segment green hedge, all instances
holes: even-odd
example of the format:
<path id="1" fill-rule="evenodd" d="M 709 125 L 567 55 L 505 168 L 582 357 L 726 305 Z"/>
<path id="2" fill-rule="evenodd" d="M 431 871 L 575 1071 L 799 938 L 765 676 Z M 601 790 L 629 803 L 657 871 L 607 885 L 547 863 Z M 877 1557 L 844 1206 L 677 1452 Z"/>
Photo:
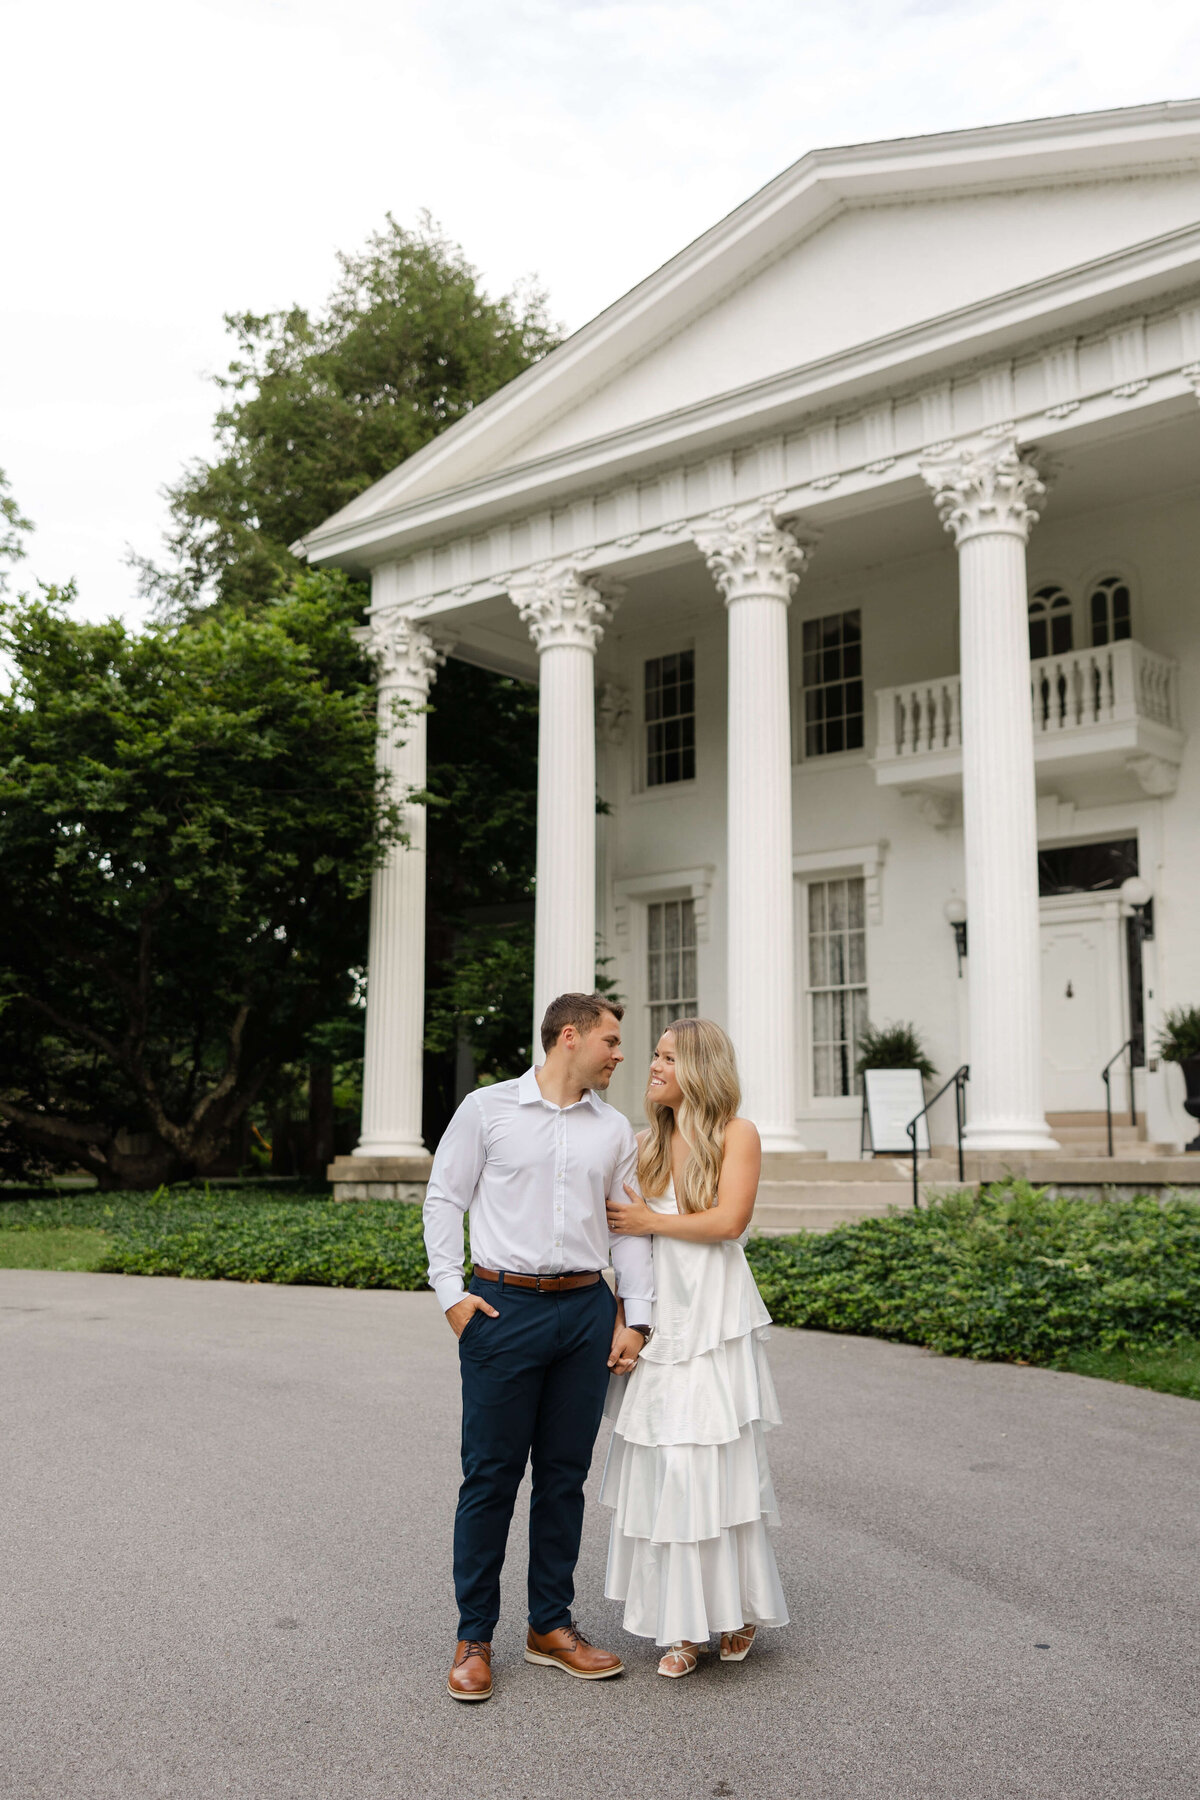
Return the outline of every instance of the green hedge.
<path id="1" fill-rule="evenodd" d="M 1200 1338 L 1200 1204 L 1182 1200 L 1081 1201 L 1048 1199 L 1022 1183 L 980 1195 L 954 1194 L 928 1207 L 841 1227 L 829 1234 L 751 1240 L 747 1253 L 765 1300 L 778 1324 L 896 1339 L 961 1357 L 1053 1363 L 1077 1351 L 1110 1352 Z M 415 1290 L 426 1285 L 420 1209 L 400 1202 L 333 1202 L 326 1194 L 219 1188 L 170 1190 L 156 1195 L 93 1194 L 0 1204 L 0 1229 L 97 1228 L 106 1234 L 100 1269 L 131 1274 Z"/>
<path id="2" fill-rule="evenodd" d="M 153 1194 L 93 1194 L 0 1204 L 0 1229 L 91 1227 L 111 1235 L 96 1268 L 102 1272 L 296 1284 L 413 1290 L 425 1287 L 426 1261 L 419 1208 L 402 1202 L 334 1203 L 325 1189 L 315 1193 L 248 1188 L 170 1189 Z"/>
<path id="3" fill-rule="evenodd" d="M 890 1338 L 969 1358 L 1053 1363 L 1075 1349 L 1110 1351 L 1200 1336 L 1200 1204 L 1142 1197 L 1126 1201 L 1051 1200 L 1022 1182 L 979 1195 L 953 1194 L 928 1207 L 841 1227 L 826 1235 L 752 1240 L 747 1252 L 766 1303 L 779 1324 Z"/>

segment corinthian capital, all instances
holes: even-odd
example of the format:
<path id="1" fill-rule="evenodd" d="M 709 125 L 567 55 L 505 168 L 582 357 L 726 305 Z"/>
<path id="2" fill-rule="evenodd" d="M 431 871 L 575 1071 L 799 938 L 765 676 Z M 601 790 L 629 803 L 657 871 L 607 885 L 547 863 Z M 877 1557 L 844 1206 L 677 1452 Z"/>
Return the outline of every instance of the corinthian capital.
<path id="1" fill-rule="evenodd" d="M 743 598 L 771 595 L 789 602 L 815 544 L 815 536 L 780 526 L 768 508 L 759 506 L 714 515 L 695 528 L 693 537 L 728 605 Z"/>
<path id="2" fill-rule="evenodd" d="M 978 535 L 1005 533 L 1026 539 L 1039 516 L 1036 506 L 1044 497 L 1047 489 L 1033 462 L 1019 454 L 1015 438 L 1008 436 L 989 443 L 967 447 L 923 464 L 922 474 L 931 491 L 942 523 L 958 544 Z"/>
<path id="3" fill-rule="evenodd" d="M 584 575 L 574 566 L 556 565 L 540 571 L 527 582 L 515 584 L 510 595 L 540 654 L 548 648 L 563 645 L 582 648 L 594 653 L 625 589 L 596 575 Z"/>
<path id="4" fill-rule="evenodd" d="M 367 624 L 356 631 L 355 636 L 375 665 L 379 689 L 403 689 L 427 699 L 437 668 L 445 659 L 447 648 L 440 645 L 402 609 L 393 608 L 372 614 Z"/>

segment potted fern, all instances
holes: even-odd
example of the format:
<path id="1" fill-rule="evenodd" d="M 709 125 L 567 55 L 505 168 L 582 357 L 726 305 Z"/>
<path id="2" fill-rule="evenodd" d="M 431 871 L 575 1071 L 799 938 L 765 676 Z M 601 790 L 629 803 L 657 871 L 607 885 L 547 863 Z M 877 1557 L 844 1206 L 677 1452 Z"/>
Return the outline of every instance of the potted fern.
<path id="1" fill-rule="evenodd" d="M 1157 1042 L 1158 1053 L 1164 1061 L 1177 1063 L 1181 1067 L 1186 1085 L 1185 1109 L 1195 1120 L 1200 1121 L 1200 1006 L 1179 1006 L 1166 1011 Z M 1200 1152 L 1200 1134 L 1184 1147 L 1189 1152 Z"/>
<path id="2" fill-rule="evenodd" d="M 910 1022 L 894 1022 L 880 1027 L 866 1026 L 859 1039 L 859 1055 L 854 1069 L 860 1078 L 867 1070 L 886 1069 L 918 1069 L 924 1081 L 932 1080 L 937 1072 L 927 1053 L 917 1028 Z"/>

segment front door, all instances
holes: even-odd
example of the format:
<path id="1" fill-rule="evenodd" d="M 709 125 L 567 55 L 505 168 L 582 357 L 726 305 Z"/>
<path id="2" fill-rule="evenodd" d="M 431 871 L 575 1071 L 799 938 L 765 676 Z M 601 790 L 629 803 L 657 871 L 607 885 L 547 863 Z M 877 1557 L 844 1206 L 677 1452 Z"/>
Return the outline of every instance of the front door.
<path id="1" fill-rule="evenodd" d="M 1103 1066 L 1129 1034 L 1125 1016 L 1123 938 L 1118 894 L 1048 896 L 1041 901 L 1041 942 L 1044 1084 L 1044 1105 L 1048 1112 L 1100 1111 L 1104 1107 Z"/>

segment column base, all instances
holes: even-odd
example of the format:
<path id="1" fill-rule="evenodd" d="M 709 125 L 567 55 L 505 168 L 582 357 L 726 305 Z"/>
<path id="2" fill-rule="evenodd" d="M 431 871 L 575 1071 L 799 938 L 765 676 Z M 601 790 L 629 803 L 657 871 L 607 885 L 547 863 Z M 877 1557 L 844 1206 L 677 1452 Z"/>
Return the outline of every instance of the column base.
<path id="1" fill-rule="evenodd" d="M 379 1154 L 359 1147 L 352 1155 L 338 1157 L 327 1168 L 326 1175 L 331 1184 L 335 1201 L 383 1199 L 423 1204 L 433 1159 L 423 1148 L 418 1153 L 403 1155 Z"/>
<path id="2" fill-rule="evenodd" d="M 766 1127 L 759 1125 L 759 1131 L 762 1150 L 765 1153 L 785 1153 L 792 1154 L 805 1152 L 806 1148 L 797 1132 L 793 1129 L 778 1127 Z"/>
<path id="3" fill-rule="evenodd" d="M 418 1138 L 413 1140 L 393 1139 L 363 1139 L 351 1153 L 354 1158 L 370 1160 L 385 1159 L 411 1159 L 415 1158 L 431 1161 L 430 1154 L 422 1141 Z"/>
<path id="4" fill-rule="evenodd" d="M 1032 1121 L 1027 1124 L 1016 1123 L 991 1125 L 983 1123 L 966 1127 L 963 1140 L 964 1152 L 1020 1150 L 1051 1151 L 1061 1148 L 1045 1122 Z"/>

